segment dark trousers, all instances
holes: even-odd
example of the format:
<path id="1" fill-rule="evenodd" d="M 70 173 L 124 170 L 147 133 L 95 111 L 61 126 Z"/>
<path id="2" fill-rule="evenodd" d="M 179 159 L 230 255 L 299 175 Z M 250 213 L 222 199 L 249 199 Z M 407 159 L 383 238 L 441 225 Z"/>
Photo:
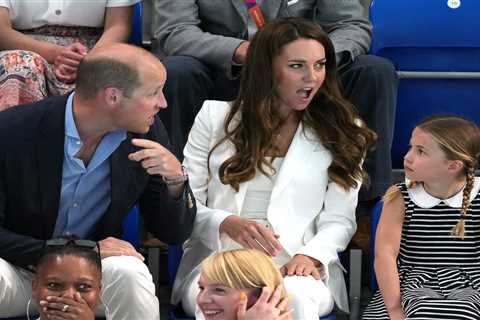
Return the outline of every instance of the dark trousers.
<path id="1" fill-rule="evenodd" d="M 374 149 L 370 151 L 365 161 L 364 165 L 370 177 L 370 186 L 364 187 L 360 196 L 361 200 L 368 200 L 382 195 L 391 183 L 391 173 L 392 169 L 390 153 L 393 135 L 397 88 L 397 80 L 394 66 L 386 59 L 369 55 L 364 55 L 356 58 L 354 62 L 340 69 L 340 73 L 345 95 L 357 108 L 360 115 L 371 129 L 377 133 L 378 139 Z M 205 100 L 209 99 L 218 100 L 233 100 L 238 92 L 239 80 L 228 80 L 224 74 L 192 57 L 184 56 L 172 56 L 164 59 L 163 62 L 167 70 L 167 80 L 164 91 L 168 104 L 168 108 L 160 112 L 160 116 L 167 129 L 175 153 L 179 159 L 183 159 L 183 148 L 196 115 Z"/>

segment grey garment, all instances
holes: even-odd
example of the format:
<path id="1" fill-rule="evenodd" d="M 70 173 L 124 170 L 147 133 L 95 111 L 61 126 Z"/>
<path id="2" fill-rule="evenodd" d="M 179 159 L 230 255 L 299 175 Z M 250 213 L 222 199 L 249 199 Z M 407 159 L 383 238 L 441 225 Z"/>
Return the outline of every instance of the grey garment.
<path id="1" fill-rule="evenodd" d="M 183 0 L 179 1 L 163 0 L 154 0 L 154 14 L 152 28 L 154 40 L 153 51 L 160 57 L 176 55 L 181 55 L 194 57 L 203 62 L 223 70 L 227 75 L 231 75 L 232 59 L 235 49 L 244 41 L 248 40 L 248 13 L 244 0 Z M 364 15 L 364 8 L 359 0 L 263 0 L 261 5 L 264 16 L 267 21 L 271 20 L 277 17 L 292 16 L 300 16 L 318 22 L 329 35 L 333 42 L 337 53 L 337 57 L 344 56 L 347 52 L 347 57 L 351 62 L 356 56 L 367 53 L 371 39 L 371 25 L 369 21 Z"/>

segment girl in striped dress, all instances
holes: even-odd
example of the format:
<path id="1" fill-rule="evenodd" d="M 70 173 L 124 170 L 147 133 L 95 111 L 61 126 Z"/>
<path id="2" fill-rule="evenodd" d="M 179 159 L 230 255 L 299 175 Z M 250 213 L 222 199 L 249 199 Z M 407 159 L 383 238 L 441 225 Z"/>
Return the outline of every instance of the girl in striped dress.
<path id="1" fill-rule="evenodd" d="M 410 149 L 404 159 L 406 183 L 395 185 L 388 190 L 384 198 L 384 206 L 377 231 L 375 257 L 375 270 L 380 290 L 376 293 L 363 314 L 363 319 L 390 319 L 394 320 L 413 319 L 442 319 L 446 320 L 461 319 L 480 319 L 480 178 L 474 176 L 480 151 L 480 129 L 474 123 L 458 117 L 437 117 L 426 119 L 414 129 L 410 142 Z"/>

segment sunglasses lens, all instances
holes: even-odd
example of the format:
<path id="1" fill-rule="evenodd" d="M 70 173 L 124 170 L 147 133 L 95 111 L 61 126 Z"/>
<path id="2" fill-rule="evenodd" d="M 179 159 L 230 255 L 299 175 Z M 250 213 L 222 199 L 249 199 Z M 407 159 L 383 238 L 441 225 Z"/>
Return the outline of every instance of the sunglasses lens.
<path id="1" fill-rule="evenodd" d="M 56 239 L 47 240 L 46 242 L 46 246 L 62 246 L 66 245 L 69 241 L 69 240 L 61 238 L 58 238 Z"/>
<path id="2" fill-rule="evenodd" d="M 96 242 L 90 240 L 78 239 L 80 240 L 75 240 L 73 241 L 75 245 L 82 247 L 90 248 L 92 249 L 96 247 Z"/>
<path id="3" fill-rule="evenodd" d="M 46 242 L 46 246 L 49 247 L 61 246 L 65 246 L 71 243 L 75 245 L 75 246 L 93 249 L 97 246 L 96 242 L 90 240 L 82 239 L 72 239 L 56 238 L 58 239 L 54 239 L 48 240 Z"/>

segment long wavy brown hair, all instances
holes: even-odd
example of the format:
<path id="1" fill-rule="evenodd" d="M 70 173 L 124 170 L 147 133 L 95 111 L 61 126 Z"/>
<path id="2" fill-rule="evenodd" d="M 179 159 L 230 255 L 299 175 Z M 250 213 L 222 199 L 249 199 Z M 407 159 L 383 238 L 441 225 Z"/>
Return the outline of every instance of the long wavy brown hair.
<path id="1" fill-rule="evenodd" d="M 274 59 L 280 55 L 284 46 L 298 39 L 313 39 L 322 44 L 325 50 L 326 64 L 326 73 L 324 82 L 313 98 L 307 109 L 299 112 L 299 116 L 305 128 L 311 129 L 325 148 L 331 152 L 333 160 L 328 170 L 329 178 L 347 190 L 356 187 L 365 174 L 361 164 L 367 150 L 376 138 L 376 134 L 364 125 L 352 104 L 343 98 L 339 87 L 334 47 L 328 36 L 319 25 L 301 18 L 276 18 L 258 31 L 250 43 L 245 64 L 242 71 L 239 94 L 227 116 L 224 126 L 225 136 L 215 144 L 208 156 L 208 162 L 213 151 L 225 141 L 230 141 L 236 149 L 235 154 L 224 162 L 219 169 L 220 180 L 225 184 L 229 184 L 238 192 L 240 183 L 251 180 L 255 176 L 256 168 L 266 175 L 266 167 L 271 168 L 271 162 L 265 158 L 266 154 L 277 151 L 274 141 L 282 122 L 279 110 L 273 66 Z M 236 120 L 239 114 L 242 121 Z"/>

